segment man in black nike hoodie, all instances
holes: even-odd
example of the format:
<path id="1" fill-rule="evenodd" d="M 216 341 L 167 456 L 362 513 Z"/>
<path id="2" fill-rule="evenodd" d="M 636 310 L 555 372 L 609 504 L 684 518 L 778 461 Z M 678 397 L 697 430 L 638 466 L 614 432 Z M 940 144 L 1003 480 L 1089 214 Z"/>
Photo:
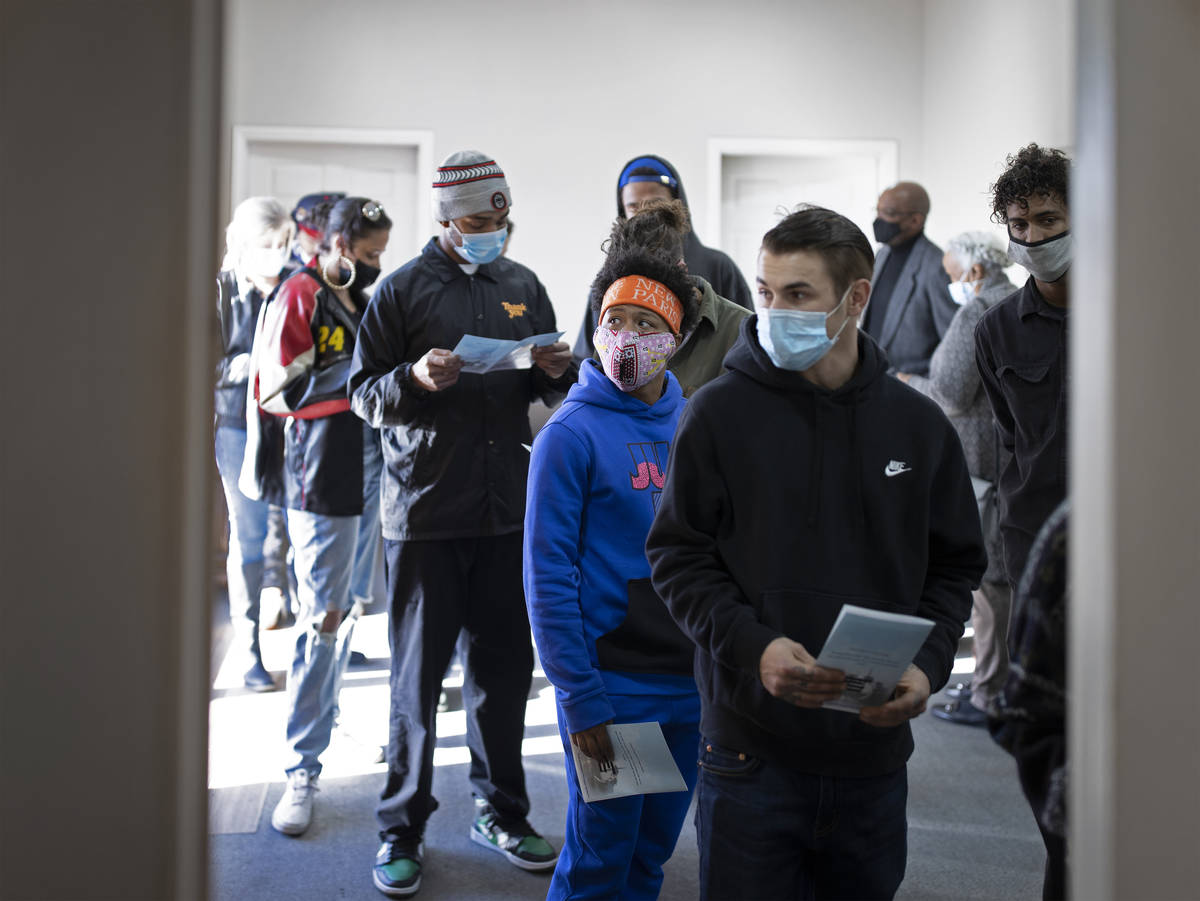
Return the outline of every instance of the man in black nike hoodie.
<path id="1" fill-rule="evenodd" d="M 655 521 L 646 543 L 655 587 L 679 624 L 697 645 L 695 669 L 703 706 L 697 822 L 703 898 L 891 898 L 902 880 L 906 861 L 906 762 L 914 747 L 908 723 L 950 676 L 956 645 L 987 562 L 973 490 L 958 436 L 938 405 L 889 375 L 887 357 L 856 321 L 868 301 L 873 254 L 865 235 L 843 215 L 807 206 L 785 218 L 765 236 L 758 263 L 759 314 L 746 320 L 725 362 L 728 372 L 696 392 L 682 415 Z M 844 675 L 814 663 L 844 603 L 932 619 L 934 626 L 888 703 L 853 714 L 820 707 L 843 693 Z"/>

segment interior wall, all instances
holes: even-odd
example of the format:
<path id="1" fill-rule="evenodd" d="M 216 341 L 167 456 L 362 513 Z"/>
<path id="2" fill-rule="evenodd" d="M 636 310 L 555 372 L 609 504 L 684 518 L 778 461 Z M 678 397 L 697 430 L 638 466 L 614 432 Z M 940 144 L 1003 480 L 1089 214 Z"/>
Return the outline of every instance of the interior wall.
<path id="1" fill-rule="evenodd" d="M 0 664 L 0 897 L 27 899 L 200 899 L 206 890 L 206 741 L 211 594 L 204 528 L 212 466 L 210 333 L 214 239 L 220 12 L 219 0 L 113 0 L 104 4 L 58 0 L 5 0 L 0 6 L 0 165 L 4 178 L 0 244 L 20 274 L 5 290 L 10 336 L 0 360 L 6 420 L 0 447 L 4 642 Z"/>
<path id="2" fill-rule="evenodd" d="M 1200 6 L 1189 0 L 1152 0 L 1134 5 L 1115 0 L 1091 0 L 1080 5 L 1080 154 L 1072 210 L 1078 244 L 1072 318 L 1072 504 L 1070 643 L 1070 759 L 1073 897 L 1090 899 L 1195 899 L 1200 881 L 1196 812 L 1200 805 L 1200 780 L 1195 763 L 1200 742 L 1200 707 L 1194 687 L 1200 616 L 1200 483 L 1195 460 L 1200 441 L 1195 354 L 1200 315 L 1189 258 L 1196 246 L 1195 210 L 1200 193 L 1194 154 L 1200 139 Z"/>
<path id="3" fill-rule="evenodd" d="M 1005 241 L 1005 229 L 990 222 L 989 187 L 1004 168 L 1005 157 L 1031 141 L 1075 153 L 1074 81 L 1076 56 L 1074 22 L 1075 0 L 924 0 L 921 159 L 916 171 L 932 197 L 932 210 L 927 231 L 940 245 L 965 230 L 992 230 Z M 1025 279 L 1024 271 L 1014 267 L 1013 278 Z"/>
<path id="4" fill-rule="evenodd" d="M 671 160 L 681 171 L 699 236 L 712 244 L 718 239 L 707 230 L 706 139 L 717 136 L 791 138 L 897 138 L 903 167 L 921 160 L 921 74 L 922 6 L 920 0 L 859 0 L 849 4 L 818 0 L 746 0 L 735 5 L 718 0 L 649 3 L 633 0 L 586 4 L 496 3 L 461 0 L 449 24 L 445 6 L 386 0 L 357 0 L 332 7 L 317 0 L 228 0 L 225 145 L 232 124 L 317 125 L 433 130 L 435 162 L 457 149 L 477 148 L 497 157 L 513 188 L 515 232 L 510 254 L 538 272 L 557 309 L 560 328 L 577 331 L 591 278 L 599 267 L 601 243 L 615 214 L 615 182 L 621 166 L 634 155 L 653 151 Z M 880 79 L 880 59 L 887 59 L 887 78 Z"/>

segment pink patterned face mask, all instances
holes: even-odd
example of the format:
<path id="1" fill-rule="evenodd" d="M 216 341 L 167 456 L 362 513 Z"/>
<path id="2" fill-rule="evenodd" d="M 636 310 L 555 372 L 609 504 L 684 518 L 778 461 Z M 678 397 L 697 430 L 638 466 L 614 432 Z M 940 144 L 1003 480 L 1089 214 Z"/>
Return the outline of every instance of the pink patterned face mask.
<path id="1" fill-rule="evenodd" d="M 593 338 L 595 347 L 605 374 L 622 392 L 630 392 L 642 387 L 662 373 L 676 348 L 675 337 L 669 332 L 657 332 L 642 334 L 630 331 L 615 331 L 602 325 L 596 329 Z"/>

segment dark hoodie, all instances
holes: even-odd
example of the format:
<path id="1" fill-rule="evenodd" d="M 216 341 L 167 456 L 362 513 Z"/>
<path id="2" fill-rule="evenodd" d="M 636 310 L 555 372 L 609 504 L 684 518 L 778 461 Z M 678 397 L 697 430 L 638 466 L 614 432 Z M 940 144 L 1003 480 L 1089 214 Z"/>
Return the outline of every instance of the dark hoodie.
<path id="1" fill-rule="evenodd" d="M 927 617 L 936 624 L 914 661 L 937 691 L 947 681 L 972 597 L 987 564 L 975 499 L 961 446 L 953 427 L 935 403 L 889 375 L 887 357 L 869 336 L 858 334 L 859 364 L 853 377 L 837 391 L 817 387 L 800 374 L 775 367 L 757 342 L 755 317 L 748 318 L 725 362 L 729 372 L 699 390 L 685 408 L 671 453 L 663 495 L 646 545 L 655 587 L 677 621 L 698 646 L 695 669 L 703 706 L 702 733 L 721 745 L 819 775 L 865 777 L 893 772 L 904 764 L 914 748 L 908 724 L 880 730 L 843 711 L 801 709 L 768 695 L 759 678 L 760 657 L 771 640 L 786 635 L 817 656 L 843 603 Z"/>
<path id="2" fill-rule="evenodd" d="M 753 312 L 754 306 L 753 296 L 744 278 L 731 258 L 720 250 L 710 248 L 702 244 L 693 230 L 684 235 L 684 259 L 690 274 L 705 279 L 717 294 Z M 589 305 L 585 312 L 583 322 L 573 350 L 575 356 L 580 360 L 591 358 L 594 353 L 593 335 L 597 325 L 594 313 Z M 661 157 L 650 155 L 640 155 L 633 158 L 621 167 L 622 172 L 633 161 L 639 159 L 655 159 L 670 171 L 678 187 L 671 192 L 688 207 L 688 201 L 679 173 L 671 163 Z M 621 188 L 618 180 L 616 191 L 617 217 L 622 220 L 626 218 L 621 198 Z"/>

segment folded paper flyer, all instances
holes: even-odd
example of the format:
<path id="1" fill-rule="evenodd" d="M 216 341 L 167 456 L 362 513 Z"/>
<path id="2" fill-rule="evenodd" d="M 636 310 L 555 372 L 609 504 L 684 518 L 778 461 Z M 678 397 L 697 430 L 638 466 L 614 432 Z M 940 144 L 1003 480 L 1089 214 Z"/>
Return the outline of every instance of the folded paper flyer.
<path id="1" fill-rule="evenodd" d="M 565 332 L 539 334 L 518 340 L 497 339 L 465 334 L 451 352 L 463 360 L 462 372 L 477 373 L 515 369 L 529 369 L 532 365 L 531 349 L 535 346 L 540 347 L 555 344 Z"/>
<path id="2" fill-rule="evenodd" d="M 847 604 L 843 606 L 817 659 L 818 665 L 843 671 L 846 677 L 846 688 L 841 698 L 823 703 L 824 707 L 856 713 L 862 708 L 884 704 L 890 699 L 897 683 L 921 647 L 934 624 L 930 619 L 876 610 Z"/>
<path id="3" fill-rule="evenodd" d="M 624 796 L 665 792 L 686 791 L 687 787 L 666 743 L 660 724 L 656 722 L 612 725 L 606 726 L 614 751 L 614 759 L 610 768 L 602 771 L 598 762 L 572 747 L 571 752 L 579 785 L 584 799 L 588 803 Z"/>

